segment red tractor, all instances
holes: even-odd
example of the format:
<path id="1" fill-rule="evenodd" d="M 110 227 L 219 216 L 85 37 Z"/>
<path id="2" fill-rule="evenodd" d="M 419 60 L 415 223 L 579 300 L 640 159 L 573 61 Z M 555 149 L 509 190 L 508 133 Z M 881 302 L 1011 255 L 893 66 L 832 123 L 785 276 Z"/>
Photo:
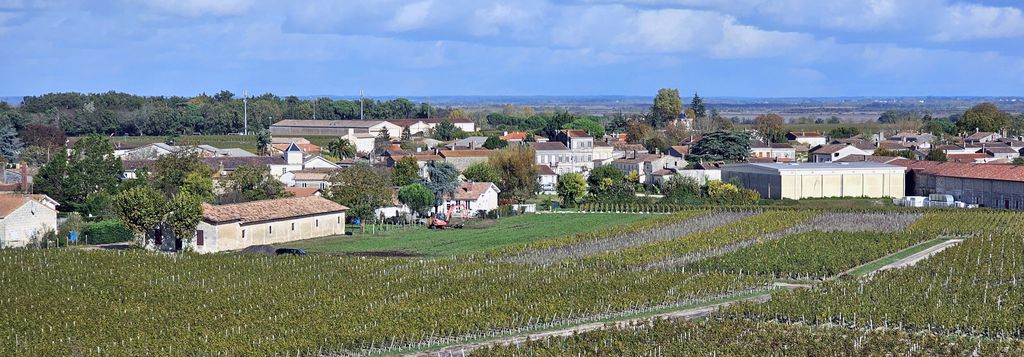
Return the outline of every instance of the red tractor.
<path id="1" fill-rule="evenodd" d="M 428 228 L 430 229 L 463 228 L 464 223 L 452 223 L 455 208 L 461 208 L 465 211 L 469 211 L 467 206 L 461 204 L 455 205 L 449 206 L 446 214 L 438 213 L 432 216 Z"/>

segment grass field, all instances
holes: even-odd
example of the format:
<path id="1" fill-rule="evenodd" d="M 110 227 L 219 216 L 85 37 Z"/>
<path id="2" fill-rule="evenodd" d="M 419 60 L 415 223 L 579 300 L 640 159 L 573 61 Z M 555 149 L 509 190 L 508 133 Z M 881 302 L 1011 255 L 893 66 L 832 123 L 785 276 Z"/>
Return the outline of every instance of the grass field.
<path id="1" fill-rule="evenodd" d="M 238 135 L 187 135 L 185 136 L 179 136 L 176 143 L 180 145 L 210 145 L 219 148 L 240 148 L 255 153 L 256 149 L 256 137 L 253 135 L 246 136 Z M 119 143 L 142 144 L 166 142 L 166 136 L 115 136 L 110 138 L 112 143 Z"/>
<path id="2" fill-rule="evenodd" d="M 650 215 L 626 214 L 531 214 L 505 218 L 498 220 L 476 220 L 468 222 L 464 229 L 431 230 L 421 226 L 413 226 L 385 231 L 378 230 L 372 234 L 369 229 L 365 233 L 354 230 L 353 236 L 335 236 L 288 243 L 281 246 L 305 249 L 310 252 L 329 253 L 366 253 L 370 255 L 408 255 L 443 256 L 473 254 L 543 239 L 563 236 L 578 233 L 606 229 L 654 217 Z"/>

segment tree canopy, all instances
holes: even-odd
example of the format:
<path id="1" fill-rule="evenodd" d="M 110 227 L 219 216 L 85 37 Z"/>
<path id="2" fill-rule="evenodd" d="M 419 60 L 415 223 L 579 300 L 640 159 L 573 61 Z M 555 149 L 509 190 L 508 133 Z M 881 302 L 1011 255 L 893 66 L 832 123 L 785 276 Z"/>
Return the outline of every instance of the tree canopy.
<path id="1" fill-rule="evenodd" d="M 380 170 L 365 164 L 357 164 L 340 170 L 329 178 L 331 184 L 325 197 L 350 208 L 350 216 L 354 218 L 360 218 L 364 220 L 372 219 L 375 209 L 390 205 L 392 201 L 392 177 L 388 171 Z"/>
<path id="2" fill-rule="evenodd" d="M 651 108 L 651 126 L 660 127 L 677 119 L 682 112 L 682 101 L 678 89 L 668 88 L 661 88 L 658 92 L 654 99 L 654 102 Z"/>
<path id="3" fill-rule="evenodd" d="M 783 117 L 775 113 L 759 114 L 754 120 L 754 128 L 764 137 L 766 142 L 773 143 L 785 142 L 786 138 L 785 121 Z"/>
<path id="4" fill-rule="evenodd" d="M 998 132 L 1010 125 L 1011 118 L 1009 114 L 999 109 L 996 105 L 987 102 L 976 105 L 965 112 L 956 123 L 958 129 L 962 132 L 974 133 L 974 131 L 993 132 Z"/>
<path id="5" fill-rule="evenodd" d="M 742 132 L 728 131 L 716 131 L 703 135 L 701 140 L 691 148 L 690 152 L 687 156 L 687 161 L 739 161 L 750 155 L 750 144 L 748 135 Z"/>

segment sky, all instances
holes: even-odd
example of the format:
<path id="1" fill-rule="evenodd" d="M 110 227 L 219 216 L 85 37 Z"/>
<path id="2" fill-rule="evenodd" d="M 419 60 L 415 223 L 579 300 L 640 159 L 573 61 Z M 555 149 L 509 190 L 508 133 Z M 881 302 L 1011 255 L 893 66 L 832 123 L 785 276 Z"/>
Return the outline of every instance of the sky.
<path id="1" fill-rule="evenodd" d="M 367 96 L 522 95 L 653 95 L 658 88 L 669 87 L 713 97 L 949 96 L 1024 96 L 1024 1 L 870 0 L 699 0 L 572 1 L 420 0 L 292 1 L 254 0 L 0 0 L 0 96 L 33 95 L 60 91 L 103 92 L 111 90 L 146 95 L 192 95 L 226 90 L 285 95 L 355 95 L 362 89 Z"/>

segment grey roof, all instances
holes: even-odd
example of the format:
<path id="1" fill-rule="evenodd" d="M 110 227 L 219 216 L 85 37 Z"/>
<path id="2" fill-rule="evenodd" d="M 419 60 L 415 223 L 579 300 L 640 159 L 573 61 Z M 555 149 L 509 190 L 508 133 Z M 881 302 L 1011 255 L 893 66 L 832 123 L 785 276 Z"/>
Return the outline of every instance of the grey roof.
<path id="1" fill-rule="evenodd" d="M 473 136 L 462 139 L 460 139 L 455 142 L 455 146 L 466 147 L 470 146 L 471 143 L 476 147 L 482 147 L 486 141 L 488 137 L 478 136 Z"/>
<path id="2" fill-rule="evenodd" d="M 756 171 L 771 172 L 794 171 L 849 170 L 904 170 L 904 167 L 900 166 L 868 161 L 862 161 L 860 162 L 839 162 L 817 163 L 751 163 L 726 165 L 722 167 L 722 171 Z"/>
<path id="3" fill-rule="evenodd" d="M 297 127 L 317 127 L 340 128 L 368 128 L 385 122 L 384 121 L 378 120 L 290 120 L 283 120 L 271 125 L 274 126 Z"/>
<path id="4" fill-rule="evenodd" d="M 548 151 L 569 150 L 563 143 L 555 141 L 551 141 L 549 142 L 531 142 L 528 144 L 537 151 Z"/>

